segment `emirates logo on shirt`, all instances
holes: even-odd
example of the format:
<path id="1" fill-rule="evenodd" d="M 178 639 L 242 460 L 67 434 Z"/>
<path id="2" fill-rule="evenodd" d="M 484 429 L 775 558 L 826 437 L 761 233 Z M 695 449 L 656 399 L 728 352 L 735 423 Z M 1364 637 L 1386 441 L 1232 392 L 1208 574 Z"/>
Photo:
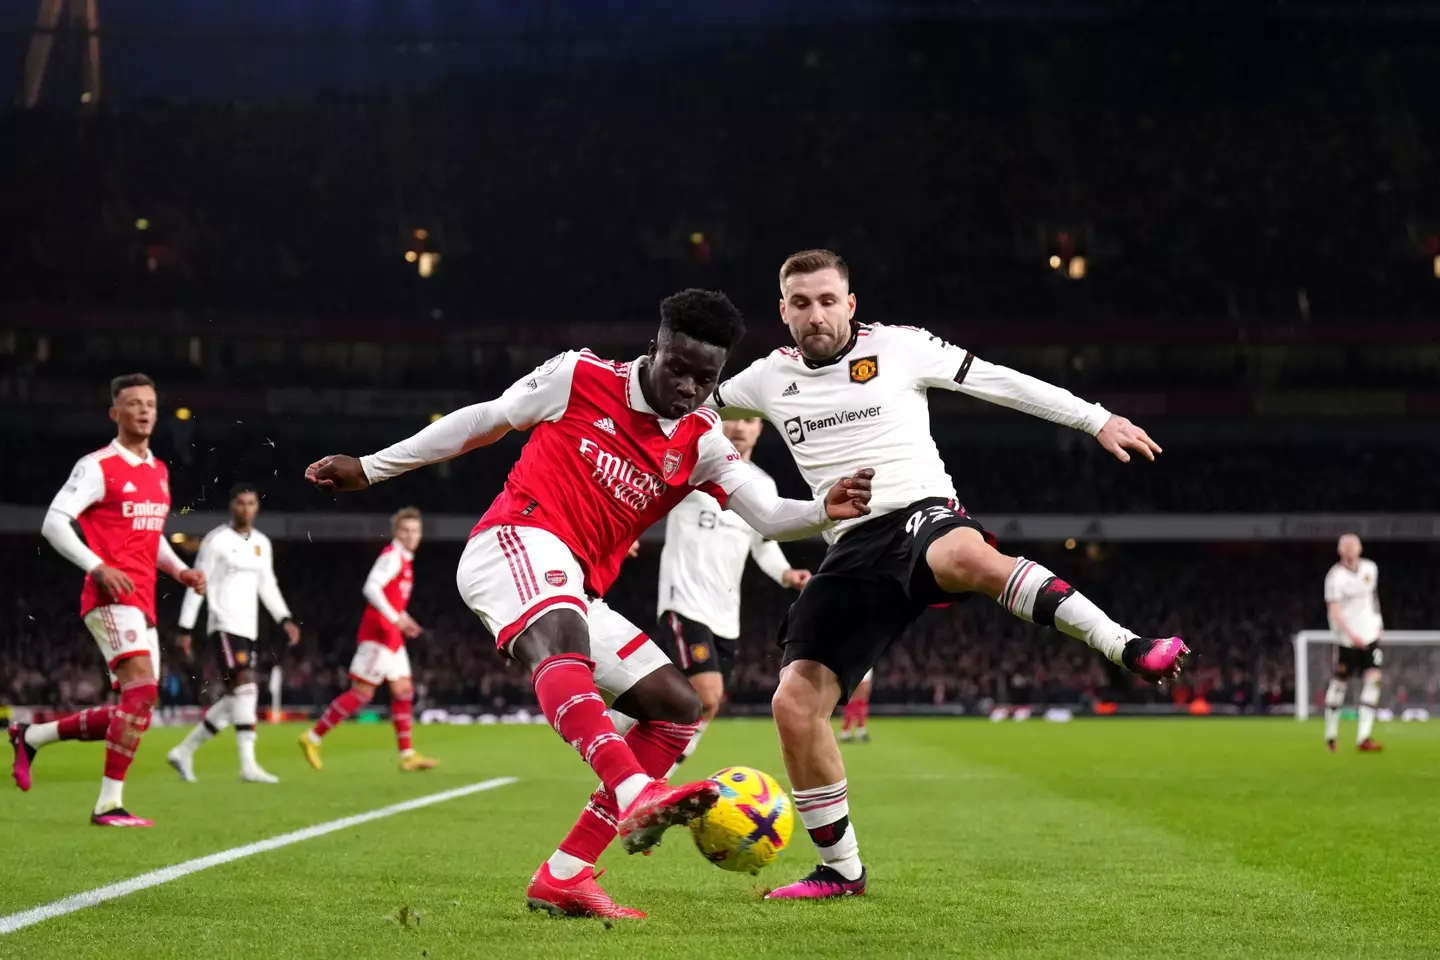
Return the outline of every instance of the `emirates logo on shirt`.
<path id="1" fill-rule="evenodd" d="M 579 450 L 583 458 L 593 466 L 593 479 L 612 494 L 615 499 L 638 511 L 645 511 L 654 499 L 666 490 L 665 482 L 659 477 L 644 471 L 627 459 L 602 448 L 595 441 L 584 437 L 579 443 Z"/>
<path id="2" fill-rule="evenodd" d="M 127 500 L 121 502 L 122 517 L 133 520 L 133 530 L 163 531 L 170 504 L 150 501 L 133 501 Z"/>

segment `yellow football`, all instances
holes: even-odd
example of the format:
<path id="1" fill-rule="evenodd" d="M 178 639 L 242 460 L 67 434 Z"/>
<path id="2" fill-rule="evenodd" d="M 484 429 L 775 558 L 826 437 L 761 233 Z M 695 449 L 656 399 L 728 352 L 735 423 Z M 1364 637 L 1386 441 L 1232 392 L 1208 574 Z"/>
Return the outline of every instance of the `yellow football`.
<path id="1" fill-rule="evenodd" d="M 726 767 L 709 778 L 719 785 L 721 795 L 715 806 L 688 825 L 699 850 L 710 862 L 725 870 L 755 874 L 772 862 L 790 842 L 794 821 L 794 803 L 777 781 L 766 773 L 750 767 Z"/>

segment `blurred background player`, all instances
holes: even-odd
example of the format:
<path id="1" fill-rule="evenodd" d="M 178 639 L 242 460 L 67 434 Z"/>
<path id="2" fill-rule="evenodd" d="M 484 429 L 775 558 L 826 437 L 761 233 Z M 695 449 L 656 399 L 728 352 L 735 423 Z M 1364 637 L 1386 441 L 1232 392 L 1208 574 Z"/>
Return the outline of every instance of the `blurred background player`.
<path id="1" fill-rule="evenodd" d="M 30 768 L 37 749 L 58 740 L 105 740 L 106 748 L 101 790 L 90 819 L 96 826 L 151 827 L 153 821 L 129 814 L 123 805 L 124 779 L 151 718 L 158 691 L 159 649 L 155 610 L 157 568 L 203 595 L 206 582 L 204 572 L 187 568 L 162 535 L 171 500 L 167 466 L 148 449 L 158 414 L 155 383 L 142 373 L 112 379 L 109 417 L 117 426 L 117 437 L 105 447 L 81 458 L 45 514 L 41 534 L 60 554 L 87 573 L 81 597 L 80 616 L 99 647 L 120 697 L 118 705 L 91 708 L 53 722 L 12 727 L 10 737 L 15 752 L 13 774 L 19 788 L 28 791 L 31 781 Z M 71 528 L 72 521 L 79 524 L 84 540 Z"/>
<path id="2" fill-rule="evenodd" d="M 842 725 L 838 738 L 839 742 L 869 742 L 868 723 L 869 706 L 873 683 L 873 669 L 865 674 L 844 706 Z"/>
<path id="3" fill-rule="evenodd" d="M 440 762 L 419 753 L 412 746 L 413 710 L 412 670 L 404 641 L 419 637 L 424 629 L 406 612 L 413 588 L 413 557 L 422 537 L 422 517 L 417 507 L 405 507 L 394 514 L 391 520 L 393 539 L 380 553 L 361 590 L 368 603 L 359 628 L 357 649 L 350 667 L 351 687 L 332 701 L 312 729 L 301 735 L 299 742 L 307 761 L 318 771 L 322 766 L 319 750 L 321 739 L 333 728 L 372 700 L 377 685 L 388 682 L 391 698 L 391 713 L 399 751 L 399 766 L 402 771 L 429 770 Z"/>
<path id="4" fill-rule="evenodd" d="M 830 547 L 819 570 L 791 608 L 781 629 L 782 670 L 772 706 L 797 809 L 823 861 L 809 876 L 766 894 L 770 899 L 812 899 L 864 894 L 867 878 L 849 820 L 848 785 L 830 717 L 882 655 L 928 605 L 944 604 L 976 592 L 996 600 L 1011 614 L 1082 640 L 1112 661 L 1152 680 L 1175 676 L 1189 650 L 1179 638 L 1142 638 L 1114 621 L 1074 587 L 1034 561 L 1000 554 L 991 535 L 963 509 L 931 433 L 927 391 L 954 390 L 1086 432 L 1124 463 L 1130 460 L 1127 448 L 1151 460 L 1160 449 L 1139 427 L 1059 387 L 984 360 L 916 327 L 855 324 L 856 301 L 845 260 L 832 251 L 816 249 L 793 254 L 781 265 L 779 313 L 796 345 L 775 350 L 718 386 L 713 399 L 727 420 L 760 415 L 783 428 L 794 462 L 813 491 L 862 460 L 877 462 L 873 512 L 826 532 Z"/>
<path id="5" fill-rule="evenodd" d="M 1384 747 L 1373 740 L 1372 733 L 1380 697 L 1382 655 L 1380 645 L 1383 629 L 1383 619 L 1378 598 L 1378 566 L 1371 560 L 1362 558 L 1362 543 L 1356 534 L 1344 534 L 1337 543 L 1339 561 L 1330 568 L 1323 583 L 1329 627 L 1338 637 L 1336 665 L 1325 699 L 1325 737 L 1327 746 L 1332 752 L 1336 750 L 1340 715 L 1345 699 L 1349 680 L 1358 675 L 1362 678 L 1358 715 L 1357 746 L 1360 751 L 1380 751 Z"/>
<path id="6" fill-rule="evenodd" d="M 810 571 L 792 568 L 778 544 L 761 536 L 733 512 L 724 510 L 714 496 L 696 489 L 666 517 L 665 540 L 660 559 L 656 643 L 688 678 L 701 700 L 702 716 L 681 760 L 692 756 L 706 728 L 718 713 L 736 656 L 740 627 L 741 586 L 747 554 L 773 581 L 787 588 L 800 590 L 811 577 Z M 764 424 L 758 417 L 724 422 L 721 429 L 745 462 L 750 462 Z M 775 491 L 774 480 L 756 466 L 757 482 Z"/>
<path id="7" fill-rule="evenodd" d="M 664 780 L 695 731 L 701 705 L 693 688 L 646 634 L 603 601 L 636 539 L 694 489 L 704 489 L 769 538 L 800 538 L 867 513 L 872 471 L 862 470 L 834 482 L 820 500 L 780 500 L 721 433 L 715 411 L 702 408 L 745 325 L 730 299 L 718 292 L 688 289 L 662 300 L 660 326 L 646 354 L 626 363 L 604 360 L 585 350 L 556 355 L 494 399 L 454 411 L 412 437 L 364 458 L 332 456 L 311 465 L 306 477 L 323 488 L 355 490 L 496 442 L 513 430 L 532 431 L 503 489 L 472 532 L 457 569 L 457 587 L 506 655 L 524 666 L 546 719 L 602 780 L 575 825 L 530 880 L 527 906 L 556 915 L 638 919 L 643 912 L 615 904 L 596 881 L 595 862 L 618 834 L 628 854 L 653 849 L 668 828 L 691 821 L 715 804 L 720 786 L 708 780 L 673 787 Z M 622 737 L 613 726 L 602 691 L 617 708 L 638 722 Z"/>
<path id="8" fill-rule="evenodd" d="M 165 758 L 186 782 L 196 782 L 193 760 L 196 750 L 232 722 L 234 726 L 242 781 L 272 783 L 279 780 L 259 766 L 256 757 L 258 698 L 257 671 L 258 603 L 263 603 L 273 619 L 283 628 L 291 647 L 300 641 L 300 631 L 280 591 L 274 572 L 272 542 L 253 525 L 260 506 L 258 491 L 252 484 L 239 483 L 229 491 L 230 521 L 211 530 L 202 541 L 195 559 L 195 568 L 206 573 L 207 595 L 188 589 L 179 614 L 177 643 L 185 657 L 191 657 L 191 635 L 201 604 L 208 600 L 207 627 L 207 651 L 214 656 L 226 693 L 207 710 L 203 719 Z"/>

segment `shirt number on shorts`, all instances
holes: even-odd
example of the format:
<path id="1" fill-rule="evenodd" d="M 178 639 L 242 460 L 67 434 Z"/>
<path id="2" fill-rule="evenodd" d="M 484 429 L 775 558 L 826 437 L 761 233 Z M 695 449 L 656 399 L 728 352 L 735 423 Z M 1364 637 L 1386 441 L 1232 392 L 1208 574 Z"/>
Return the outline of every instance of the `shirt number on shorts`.
<path id="1" fill-rule="evenodd" d="M 912 537 L 918 535 L 921 528 L 926 522 L 936 522 L 947 518 L 953 514 L 948 508 L 939 506 L 933 506 L 916 511 L 908 518 L 905 529 Z"/>

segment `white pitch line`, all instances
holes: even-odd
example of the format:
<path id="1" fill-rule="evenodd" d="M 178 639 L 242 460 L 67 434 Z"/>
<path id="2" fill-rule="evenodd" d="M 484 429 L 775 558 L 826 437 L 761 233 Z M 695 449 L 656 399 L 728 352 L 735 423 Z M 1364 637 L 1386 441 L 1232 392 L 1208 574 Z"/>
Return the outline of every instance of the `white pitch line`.
<path id="1" fill-rule="evenodd" d="M 140 891 L 167 883 L 206 869 L 387 817 L 515 783 L 518 778 L 504 777 L 487 780 L 406 801 L 382 808 L 316 825 L 278 836 L 155 870 L 121 882 L 87 891 L 0 918 L 0 935 L 9 934 L 32 925 Z"/>

